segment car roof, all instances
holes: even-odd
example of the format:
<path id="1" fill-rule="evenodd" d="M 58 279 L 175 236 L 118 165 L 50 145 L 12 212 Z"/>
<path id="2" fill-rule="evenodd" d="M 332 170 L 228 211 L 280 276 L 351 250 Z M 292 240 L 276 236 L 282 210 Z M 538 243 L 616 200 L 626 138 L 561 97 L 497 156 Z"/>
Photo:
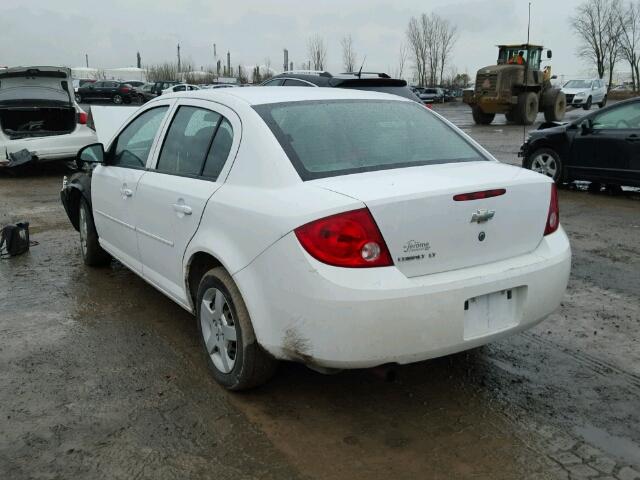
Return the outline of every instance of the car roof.
<path id="1" fill-rule="evenodd" d="M 382 100 L 413 101 L 406 98 L 395 95 L 373 91 L 364 90 L 333 88 L 283 87 L 262 87 L 257 86 L 246 88 L 206 89 L 189 92 L 177 92 L 161 96 L 165 98 L 178 97 L 197 98 L 215 101 L 230 97 L 250 105 L 256 105 L 302 101 L 325 100 L 348 100 L 352 99 L 371 100 Z"/>

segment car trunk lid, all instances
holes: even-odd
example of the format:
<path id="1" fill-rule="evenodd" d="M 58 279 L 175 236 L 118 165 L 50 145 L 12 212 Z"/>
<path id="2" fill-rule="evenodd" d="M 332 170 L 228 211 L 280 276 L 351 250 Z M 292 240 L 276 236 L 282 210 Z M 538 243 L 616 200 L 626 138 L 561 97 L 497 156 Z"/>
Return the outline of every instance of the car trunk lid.
<path id="1" fill-rule="evenodd" d="M 545 177 L 523 169 L 490 161 L 443 164 L 371 172 L 313 180 L 309 183 L 362 201 L 370 210 L 386 242 L 396 267 L 408 277 L 412 277 L 462 268 L 502 260 L 532 251 L 538 246 L 543 236 L 549 207 L 551 184 Z M 472 200 L 453 200 L 456 195 L 504 188 L 504 193 L 492 197 Z"/>

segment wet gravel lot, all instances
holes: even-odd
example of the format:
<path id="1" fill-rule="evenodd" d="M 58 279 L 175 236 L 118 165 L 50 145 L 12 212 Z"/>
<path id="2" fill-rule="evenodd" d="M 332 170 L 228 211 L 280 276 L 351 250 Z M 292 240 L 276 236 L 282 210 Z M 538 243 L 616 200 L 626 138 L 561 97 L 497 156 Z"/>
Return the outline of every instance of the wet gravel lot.
<path id="1" fill-rule="evenodd" d="M 80 260 L 78 237 L 66 218 L 58 197 L 63 170 L 51 168 L 16 176 L 0 175 L 0 223 L 29 220 L 36 245 L 26 256 L 0 261 L 0 479 L 125 478 L 282 478 L 286 479 L 469 478 L 616 478 L 628 480 L 640 477 L 640 192 L 628 191 L 621 195 L 589 194 L 581 188 L 560 190 L 561 220 L 570 237 L 573 250 L 573 268 L 569 288 L 561 308 L 535 329 L 473 351 L 395 369 L 393 375 L 381 370 L 352 371 L 326 377 L 295 364 L 283 364 L 274 380 L 262 388 L 242 394 L 227 394 L 210 379 L 197 339 L 196 323 L 190 315 L 116 262 L 104 269 L 87 269 Z M 523 135 L 522 127 L 507 125 L 499 118 L 493 126 L 473 126 L 469 109 L 463 105 L 440 105 L 435 108 L 466 131 L 502 161 L 519 164 L 516 154 Z M 584 112 L 572 111 L 567 118 L 575 118 Z"/>

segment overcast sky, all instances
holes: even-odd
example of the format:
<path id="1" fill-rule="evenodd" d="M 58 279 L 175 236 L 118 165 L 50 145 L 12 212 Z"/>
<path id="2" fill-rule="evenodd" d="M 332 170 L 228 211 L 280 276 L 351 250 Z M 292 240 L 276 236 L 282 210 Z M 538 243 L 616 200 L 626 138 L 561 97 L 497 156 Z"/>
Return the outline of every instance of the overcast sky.
<path id="1" fill-rule="evenodd" d="M 0 65 L 27 65 L 41 64 L 83 66 L 87 52 L 91 67 L 110 68 L 135 65 L 136 52 L 140 51 L 144 65 L 176 59 L 176 45 L 180 42 L 183 61 L 190 60 L 197 68 L 214 64 L 213 46 L 216 42 L 219 57 L 230 50 L 233 64 L 262 64 L 268 56 L 274 69 L 282 69 L 282 49 L 286 47 L 297 69 L 307 58 L 307 38 L 314 33 L 323 36 L 328 46 L 328 69 L 333 72 L 342 71 L 340 39 L 344 34 L 351 33 L 360 62 L 366 54 L 365 71 L 393 71 L 397 64 L 398 52 L 411 16 L 433 11 L 449 20 L 458 27 L 459 35 L 451 63 L 460 73 L 473 73 L 481 66 L 495 63 L 497 43 L 526 42 L 527 22 L 527 2 L 523 0 L 398 0 L 323 0 L 319 2 L 300 0 L 243 0 L 239 1 L 195 0 L 0 0 Z M 580 0 L 532 0 L 531 40 L 553 50 L 553 72 L 570 76 L 587 76 L 590 70 L 575 56 L 577 42 L 569 27 L 568 19 Z"/>

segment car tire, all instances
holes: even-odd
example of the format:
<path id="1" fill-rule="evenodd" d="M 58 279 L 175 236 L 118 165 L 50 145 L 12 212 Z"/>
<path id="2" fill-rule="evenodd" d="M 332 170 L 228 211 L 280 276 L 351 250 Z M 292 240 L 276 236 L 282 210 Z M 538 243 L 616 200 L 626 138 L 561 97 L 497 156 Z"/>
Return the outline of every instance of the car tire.
<path id="1" fill-rule="evenodd" d="M 487 113 L 483 112 L 479 106 L 472 106 L 472 115 L 475 123 L 479 125 L 489 125 L 495 119 L 495 114 L 491 113 Z"/>
<path id="2" fill-rule="evenodd" d="M 76 103 L 82 103 L 82 99 L 83 100 L 81 95 L 77 93 L 76 92 L 75 97 Z"/>
<path id="3" fill-rule="evenodd" d="M 506 121 L 509 123 L 517 123 L 517 117 L 514 112 L 510 111 L 509 111 L 505 113 L 505 115 Z"/>
<path id="4" fill-rule="evenodd" d="M 583 105 L 583 109 L 588 111 L 589 110 L 591 109 L 592 103 L 592 98 L 590 95 L 587 100 L 585 104 Z"/>
<path id="5" fill-rule="evenodd" d="M 83 261 L 86 265 L 95 267 L 108 265 L 111 260 L 111 256 L 99 245 L 98 236 L 93 219 L 91 208 L 85 199 L 81 197 L 78 212 L 78 228 L 80 235 L 80 244 Z"/>
<path id="6" fill-rule="evenodd" d="M 115 94 L 112 98 L 113 103 L 119 105 L 123 103 L 123 97 L 119 94 Z"/>
<path id="7" fill-rule="evenodd" d="M 277 361 L 258 344 L 248 311 L 240 293 L 230 274 L 221 266 L 208 271 L 201 279 L 196 298 L 196 312 L 199 335 L 209 368 L 215 380 L 226 389 L 236 391 L 248 389 L 262 384 L 272 377 L 277 367 Z"/>
<path id="8" fill-rule="evenodd" d="M 606 106 L 607 100 L 607 95 L 605 95 L 602 100 L 603 101 L 598 104 L 599 109 L 600 108 L 604 108 Z"/>
<path id="9" fill-rule="evenodd" d="M 563 166 L 562 161 L 559 155 L 554 149 L 544 147 L 534 151 L 533 153 L 528 156 L 524 164 L 525 168 L 538 172 L 551 178 L 556 184 L 560 184 L 564 182 Z"/>
<path id="10" fill-rule="evenodd" d="M 131 104 L 132 102 L 132 101 L 131 97 L 124 97 L 123 102 L 125 104 Z"/>
<path id="11" fill-rule="evenodd" d="M 524 125 L 530 125 L 534 123 L 537 117 L 539 104 L 538 94 L 532 92 L 523 92 L 518 95 L 518 100 L 516 114 L 519 124 Z"/>

